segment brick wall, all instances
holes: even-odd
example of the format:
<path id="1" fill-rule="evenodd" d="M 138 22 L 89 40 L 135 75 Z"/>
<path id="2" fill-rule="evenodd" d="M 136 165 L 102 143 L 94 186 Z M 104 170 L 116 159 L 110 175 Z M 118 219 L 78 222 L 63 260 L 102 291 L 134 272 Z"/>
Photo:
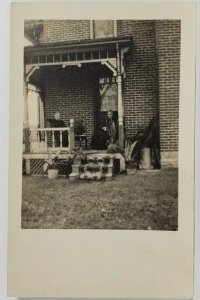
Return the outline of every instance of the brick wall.
<path id="1" fill-rule="evenodd" d="M 54 117 L 55 111 L 59 110 L 61 114 L 61 117 L 67 126 L 69 126 L 69 122 L 72 118 L 76 120 L 82 119 L 84 120 L 89 138 L 90 139 L 94 131 L 94 112 L 95 108 L 94 91 L 95 82 L 92 74 L 84 69 L 84 67 L 80 68 L 76 67 L 70 67 L 63 69 L 60 67 L 50 67 L 44 76 L 45 79 L 43 88 L 45 95 L 45 119 Z"/>
<path id="2" fill-rule="evenodd" d="M 117 26 L 118 35 L 133 35 L 133 44 L 131 50 L 126 55 L 125 61 L 126 77 L 123 84 L 123 92 L 125 115 L 125 120 L 126 136 L 130 137 L 137 133 L 138 131 L 147 127 L 152 117 L 158 115 L 160 126 L 160 135 L 161 149 L 162 153 L 177 152 L 178 148 L 178 133 L 179 89 L 180 65 L 180 21 L 176 20 L 159 20 L 155 21 L 151 20 L 147 21 L 135 20 L 119 20 Z M 60 68 L 58 72 L 53 68 L 46 74 L 45 87 L 45 96 L 46 100 L 45 111 L 47 117 L 52 117 L 55 110 L 60 109 L 64 119 L 69 124 L 69 118 L 82 118 L 86 120 L 86 124 L 90 137 L 94 129 L 94 104 L 98 87 L 91 72 L 87 71 L 83 66 L 79 69 L 76 67 L 64 69 Z M 86 39 L 90 38 L 90 26 L 89 21 L 63 21 L 44 21 L 44 31 L 40 42 L 53 42 L 57 41 Z"/>
<path id="3" fill-rule="evenodd" d="M 133 46 L 125 61 L 125 65 L 127 77 L 124 81 L 124 100 L 126 133 L 128 137 L 133 136 L 139 130 L 147 127 L 152 117 L 158 114 L 158 86 L 157 69 L 156 50 L 155 27 L 155 21 L 150 21 L 119 20 L 117 26 L 118 35 L 133 35 Z M 90 25 L 88 20 L 76 21 L 55 21 L 49 20 L 51 21 L 44 21 L 44 31 L 40 42 L 51 42 L 65 40 L 74 40 L 90 38 Z"/>
<path id="4" fill-rule="evenodd" d="M 162 153 L 167 152 L 178 152 L 178 137 L 179 103 L 179 94 L 180 72 L 180 50 L 181 28 L 181 24 L 179 20 L 160 20 L 156 22 L 156 29 L 157 51 L 158 58 L 159 78 L 159 100 L 160 108 L 159 106 L 160 114 L 160 144 Z"/>
<path id="5" fill-rule="evenodd" d="M 40 38 L 40 42 L 43 43 L 53 42 L 70 41 L 88 39 L 90 38 L 90 21 L 88 20 L 44 20 L 43 25 L 43 32 Z"/>
<path id="6" fill-rule="evenodd" d="M 157 63 L 156 50 L 155 27 L 155 22 L 152 21 L 119 20 L 117 29 L 118 35 L 133 35 L 133 43 L 131 51 L 126 54 L 125 64 L 126 74 L 126 78 L 124 81 L 123 91 L 125 115 L 126 136 L 130 137 L 136 134 L 138 131 L 147 127 L 151 118 L 158 114 L 158 84 Z"/>

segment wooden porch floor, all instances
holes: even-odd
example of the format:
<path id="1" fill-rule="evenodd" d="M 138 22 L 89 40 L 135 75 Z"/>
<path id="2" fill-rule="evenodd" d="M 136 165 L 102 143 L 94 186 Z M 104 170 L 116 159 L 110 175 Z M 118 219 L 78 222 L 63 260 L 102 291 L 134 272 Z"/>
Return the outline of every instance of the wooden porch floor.
<path id="1" fill-rule="evenodd" d="M 48 154 L 46 153 L 23 153 L 23 159 L 44 159 L 48 158 Z M 83 153 L 87 155 L 96 155 L 94 154 L 101 155 L 108 155 L 107 150 L 83 150 Z M 62 159 L 66 158 L 70 155 L 69 152 L 70 151 L 61 150 L 61 152 L 59 154 L 59 158 Z M 57 151 L 51 153 L 53 157 L 54 156 L 57 155 Z"/>

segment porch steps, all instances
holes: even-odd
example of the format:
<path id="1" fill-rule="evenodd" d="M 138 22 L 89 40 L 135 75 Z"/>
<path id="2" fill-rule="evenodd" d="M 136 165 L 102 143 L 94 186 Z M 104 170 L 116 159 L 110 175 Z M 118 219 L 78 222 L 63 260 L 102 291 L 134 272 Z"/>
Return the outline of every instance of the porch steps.
<path id="1" fill-rule="evenodd" d="M 84 161 L 82 161 L 78 164 L 74 164 L 72 167 L 72 173 L 68 176 L 71 181 L 78 179 L 83 180 L 112 180 L 114 173 L 114 157 L 111 155 L 107 155 L 103 157 L 99 155 L 87 155 Z"/>

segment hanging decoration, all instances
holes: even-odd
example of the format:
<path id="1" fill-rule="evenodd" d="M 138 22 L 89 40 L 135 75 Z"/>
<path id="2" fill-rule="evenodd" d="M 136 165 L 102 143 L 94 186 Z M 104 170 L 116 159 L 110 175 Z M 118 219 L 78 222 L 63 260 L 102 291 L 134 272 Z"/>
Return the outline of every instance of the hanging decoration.
<path id="1" fill-rule="evenodd" d="M 101 104 L 100 111 L 102 112 L 110 110 L 114 111 L 113 112 L 118 110 L 117 91 L 117 86 L 115 77 L 111 77 L 113 78 L 100 78 L 99 81 L 100 102 Z"/>

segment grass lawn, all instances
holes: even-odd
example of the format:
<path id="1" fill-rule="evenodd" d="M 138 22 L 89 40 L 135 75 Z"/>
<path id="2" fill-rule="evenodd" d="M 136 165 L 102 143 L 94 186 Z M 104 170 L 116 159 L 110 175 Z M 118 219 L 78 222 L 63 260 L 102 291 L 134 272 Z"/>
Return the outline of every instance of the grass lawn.
<path id="1" fill-rule="evenodd" d="M 62 177 L 52 181 L 46 177 L 36 176 L 23 176 L 22 207 L 22 228 L 38 228 L 42 229 L 46 228 L 73 229 L 131 229 L 144 230 L 148 229 L 159 230 L 178 230 L 178 169 L 164 169 L 166 170 L 146 171 L 139 171 L 132 175 L 118 175 L 112 181 L 102 182 L 71 182 L 66 178 Z"/>

